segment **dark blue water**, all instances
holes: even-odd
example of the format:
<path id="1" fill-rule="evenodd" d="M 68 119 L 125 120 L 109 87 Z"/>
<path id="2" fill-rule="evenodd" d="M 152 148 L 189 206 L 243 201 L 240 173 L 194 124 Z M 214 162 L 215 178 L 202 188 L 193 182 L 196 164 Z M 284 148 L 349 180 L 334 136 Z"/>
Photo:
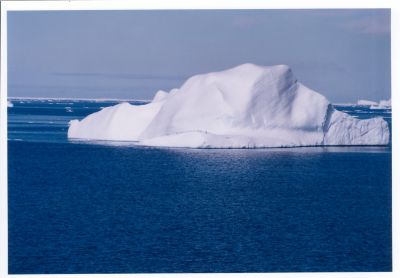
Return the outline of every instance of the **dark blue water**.
<path id="1" fill-rule="evenodd" d="M 236 150 L 207 150 L 151 148 L 68 142 L 66 138 L 67 122 L 73 118 L 79 118 L 114 103 L 87 102 L 53 103 L 33 101 L 29 103 L 15 102 L 9 112 L 9 272 L 13 274 L 40 273 L 116 273 L 191 272 L 286 272 L 319 271 L 391 271 L 391 147 L 349 147 Z M 358 117 L 369 117 L 380 114 L 390 121 L 390 111 L 375 111 L 358 107 L 338 107 Z"/>

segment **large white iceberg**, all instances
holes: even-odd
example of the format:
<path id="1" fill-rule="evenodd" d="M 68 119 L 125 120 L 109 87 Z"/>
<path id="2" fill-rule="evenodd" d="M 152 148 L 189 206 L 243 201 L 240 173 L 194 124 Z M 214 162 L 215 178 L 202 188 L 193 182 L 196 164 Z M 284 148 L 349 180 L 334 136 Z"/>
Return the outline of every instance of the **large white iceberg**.
<path id="1" fill-rule="evenodd" d="M 125 103 L 106 108 L 87 117 L 80 121 L 76 120 L 71 121 L 68 133 L 69 138 L 82 139 L 131 141 L 141 145 L 154 146 L 204 148 L 238 148 L 279 147 L 332 145 L 384 145 L 389 143 L 389 125 L 381 118 L 361 120 L 352 117 L 345 113 L 335 110 L 325 97 L 299 83 L 288 66 L 282 65 L 265 67 L 252 64 L 244 64 L 228 70 L 193 76 L 186 81 L 180 89 L 174 89 L 170 92 L 158 91 L 151 103 L 137 106 Z"/>

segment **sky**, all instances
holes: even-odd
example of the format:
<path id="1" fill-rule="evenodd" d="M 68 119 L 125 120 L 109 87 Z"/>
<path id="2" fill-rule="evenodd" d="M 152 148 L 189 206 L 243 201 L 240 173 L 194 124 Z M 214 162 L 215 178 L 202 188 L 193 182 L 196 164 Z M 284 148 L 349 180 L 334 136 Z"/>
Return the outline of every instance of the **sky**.
<path id="1" fill-rule="evenodd" d="M 370 9 L 348 10 L 213 10 L 93 11 L 8 11 L 8 96 L 13 97 L 51 97 L 151 99 L 158 89 L 167 90 L 180 87 L 187 78 L 196 74 L 222 70 L 248 62 L 266 66 L 280 64 L 288 64 L 300 82 L 325 96 L 332 102 L 354 102 L 360 99 L 378 100 L 390 98 L 390 9 Z"/>

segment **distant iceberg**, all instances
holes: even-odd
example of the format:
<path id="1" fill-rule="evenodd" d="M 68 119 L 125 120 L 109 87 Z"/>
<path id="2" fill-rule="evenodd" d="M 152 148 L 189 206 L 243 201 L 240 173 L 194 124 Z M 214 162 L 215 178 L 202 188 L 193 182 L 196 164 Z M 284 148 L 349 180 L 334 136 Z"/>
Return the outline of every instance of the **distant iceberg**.
<path id="1" fill-rule="evenodd" d="M 364 106 L 378 105 L 378 103 L 374 101 L 366 100 L 358 100 L 357 103 L 357 105 Z"/>
<path id="2" fill-rule="evenodd" d="M 359 100 L 357 103 L 357 105 L 364 106 L 369 106 L 370 109 L 391 109 L 391 99 L 387 100 L 382 100 L 378 102 L 367 100 Z"/>
<path id="3" fill-rule="evenodd" d="M 202 148 L 249 148 L 339 145 L 386 145 L 389 141 L 389 130 L 387 122 L 380 117 L 363 120 L 357 119 L 335 109 L 325 97 L 299 83 L 288 66 L 282 65 L 265 67 L 252 64 L 244 64 L 228 70 L 193 76 L 186 81 L 180 89 L 174 89 L 170 92 L 158 91 L 151 103 L 144 105 L 132 105 L 124 102 L 92 114 L 80 121 L 71 120 L 67 137 L 77 139 L 129 141 L 135 142 L 140 145 L 154 146 Z"/>
<path id="4" fill-rule="evenodd" d="M 381 100 L 378 104 L 374 105 L 371 105 L 370 108 L 373 109 L 391 109 L 391 99 L 387 100 Z"/>
<path id="5" fill-rule="evenodd" d="M 12 102 L 8 100 L 7 101 L 7 106 L 8 108 L 12 108 L 14 106 Z"/>

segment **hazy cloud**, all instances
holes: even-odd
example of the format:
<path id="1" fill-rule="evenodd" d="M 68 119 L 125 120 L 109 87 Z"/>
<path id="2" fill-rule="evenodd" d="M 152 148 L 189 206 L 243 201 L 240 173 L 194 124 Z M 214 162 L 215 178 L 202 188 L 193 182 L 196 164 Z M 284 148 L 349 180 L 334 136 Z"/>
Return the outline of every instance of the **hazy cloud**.
<path id="1" fill-rule="evenodd" d="M 359 33 L 368 34 L 390 34 L 391 29 L 390 24 L 390 15 L 384 15 L 378 14 L 380 15 L 373 15 L 367 16 L 357 19 L 346 22 L 343 26 L 348 29 L 351 30 L 358 31 Z"/>
<path id="2" fill-rule="evenodd" d="M 184 80 L 189 76 L 169 75 L 165 75 L 143 74 L 135 74 L 103 73 L 89 73 L 80 72 L 76 73 L 64 72 L 56 72 L 52 74 L 57 76 L 74 77 L 90 77 L 99 78 L 126 79 L 149 80 Z"/>
<path id="3" fill-rule="evenodd" d="M 313 61 L 307 61 L 303 62 L 293 63 L 292 66 L 298 69 L 310 71 L 321 71 L 340 72 L 345 72 L 346 68 L 337 64 L 333 62 Z"/>

